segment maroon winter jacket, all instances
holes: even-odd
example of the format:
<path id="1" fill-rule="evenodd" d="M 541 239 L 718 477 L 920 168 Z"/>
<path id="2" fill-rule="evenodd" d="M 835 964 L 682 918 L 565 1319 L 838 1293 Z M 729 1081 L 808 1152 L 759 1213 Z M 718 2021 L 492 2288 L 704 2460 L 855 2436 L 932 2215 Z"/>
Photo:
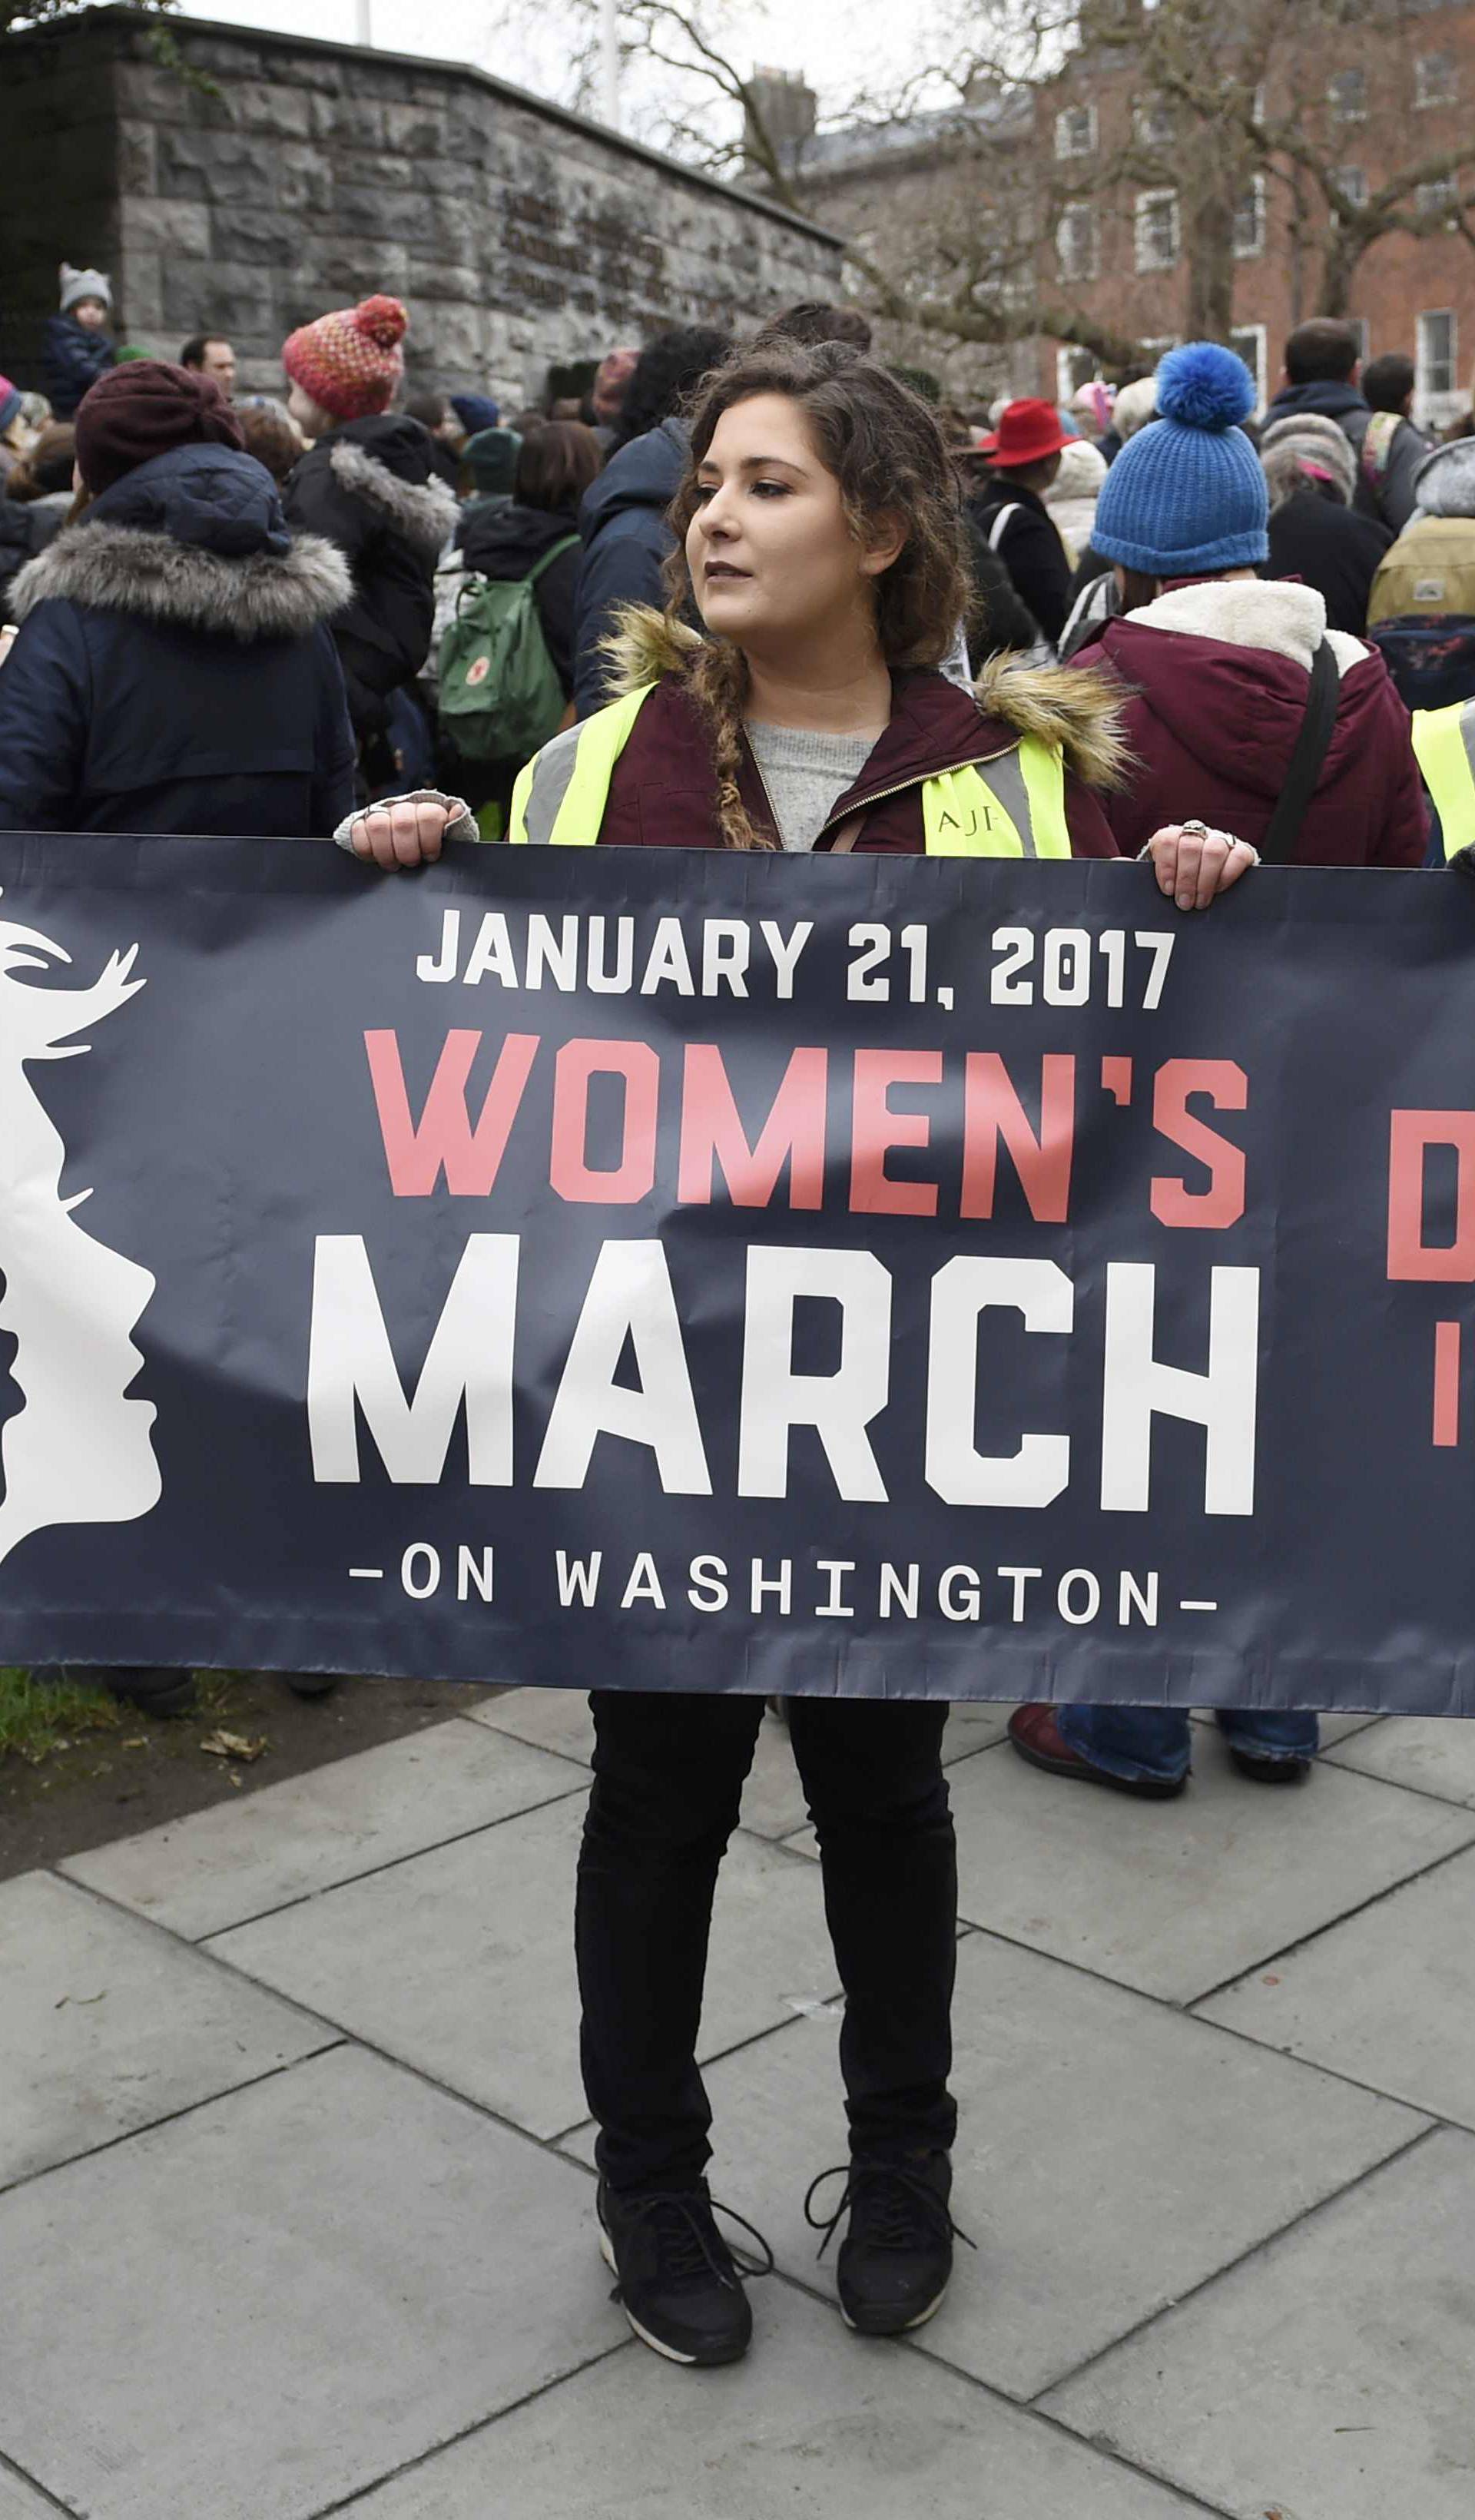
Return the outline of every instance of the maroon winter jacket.
<path id="1" fill-rule="evenodd" d="M 1120 756 L 1117 702 L 1101 675 L 1078 677 L 1056 667 L 987 670 L 980 702 L 934 670 L 896 675 L 892 716 L 857 782 L 837 801 L 815 848 L 827 852 L 835 831 L 850 814 L 871 803 L 856 852 L 924 853 L 921 783 L 946 769 L 987 762 L 1014 748 L 1026 732 L 1062 745 L 1067 762 L 1066 810 L 1074 856 L 1114 857 L 1119 853 L 1098 795 L 1087 782 L 1108 779 Z M 658 687 L 645 702 L 613 774 L 599 839 L 607 845 L 718 846 L 711 729 L 682 679 L 691 652 L 671 645 L 657 614 L 644 618 L 638 648 L 628 660 L 627 684 L 660 676 Z M 754 828 L 778 837 L 758 768 L 744 741 L 738 787 Z"/>
<path id="2" fill-rule="evenodd" d="M 1100 637 L 1078 651 L 1071 663 L 1099 666 L 1104 656 L 1129 694 L 1124 730 L 1135 763 L 1124 786 L 1105 799 L 1105 811 L 1122 854 L 1135 856 L 1158 827 L 1193 815 L 1258 846 L 1262 843 L 1291 759 L 1308 701 L 1307 667 L 1273 649 L 1149 626 L 1140 614 L 1106 622 Z M 1298 864 L 1417 867 L 1425 856 L 1428 823 L 1406 711 L 1380 654 L 1370 650 L 1342 674 L 1337 718 L 1327 755 L 1292 855 Z M 1222 592 L 1235 597 L 1263 591 L 1234 584 Z"/>

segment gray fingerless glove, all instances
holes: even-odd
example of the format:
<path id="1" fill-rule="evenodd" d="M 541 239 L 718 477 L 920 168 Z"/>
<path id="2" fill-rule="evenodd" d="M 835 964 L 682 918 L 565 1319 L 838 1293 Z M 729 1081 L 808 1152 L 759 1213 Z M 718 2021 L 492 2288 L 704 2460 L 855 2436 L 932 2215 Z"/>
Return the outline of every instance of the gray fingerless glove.
<path id="1" fill-rule="evenodd" d="M 473 816 L 463 799 L 433 788 L 420 788 L 390 797 L 379 799 L 371 806 L 357 809 L 341 821 L 333 833 L 335 844 L 357 856 L 353 846 L 352 833 L 355 824 L 368 814 L 401 802 L 436 803 L 455 809 L 454 818 L 448 823 L 443 835 L 445 840 L 478 842 L 481 834 Z"/>

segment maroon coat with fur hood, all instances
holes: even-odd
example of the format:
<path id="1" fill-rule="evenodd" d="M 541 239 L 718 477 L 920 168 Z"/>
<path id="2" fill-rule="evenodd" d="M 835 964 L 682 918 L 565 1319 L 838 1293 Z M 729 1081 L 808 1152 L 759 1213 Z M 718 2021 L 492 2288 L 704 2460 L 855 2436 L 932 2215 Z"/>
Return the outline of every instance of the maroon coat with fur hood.
<path id="1" fill-rule="evenodd" d="M 836 827 L 873 796 L 856 851 L 923 854 L 922 782 L 945 770 L 1000 757 L 1030 733 L 1062 745 L 1066 760 L 1066 811 L 1075 856 L 1111 857 L 1119 853 L 1095 789 L 1120 768 L 1119 704 L 1102 677 L 991 663 L 980 679 L 977 700 L 935 670 L 897 674 L 891 719 L 855 785 L 836 801 L 816 850 L 827 851 Z M 698 644 L 693 633 L 673 636 L 659 614 L 631 613 L 621 644 L 619 688 L 629 690 L 658 677 L 616 765 L 599 836 L 602 843 L 691 847 L 721 845 L 715 813 L 712 740 L 708 723 L 685 686 L 685 671 Z M 756 764 L 745 742 L 738 789 L 755 828 L 779 838 Z M 570 730 L 544 749 L 574 743 L 578 730 Z"/>
<path id="2" fill-rule="evenodd" d="M 1125 784 L 1104 802 L 1121 852 L 1135 856 L 1159 827 L 1194 815 L 1259 847 L 1265 836 L 1304 720 L 1314 646 L 1325 629 L 1325 604 L 1314 589 L 1294 582 L 1206 581 L 1172 591 L 1134 614 L 1105 623 L 1099 637 L 1077 651 L 1072 665 L 1111 665 L 1127 697 L 1125 732 L 1132 762 Z M 1341 674 L 1338 713 L 1328 753 L 1292 855 L 1296 864 L 1417 867 L 1424 859 L 1428 825 L 1406 711 L 1380 654 L 1345 632 L 1328 634 Z"/>

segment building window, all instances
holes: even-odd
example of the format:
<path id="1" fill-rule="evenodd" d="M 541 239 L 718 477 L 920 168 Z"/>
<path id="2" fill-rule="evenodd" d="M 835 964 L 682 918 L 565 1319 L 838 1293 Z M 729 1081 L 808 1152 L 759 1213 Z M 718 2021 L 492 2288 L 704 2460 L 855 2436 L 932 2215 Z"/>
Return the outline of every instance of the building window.
<path id="1" fill-rule="evenodd" d="M 1369 192 L 1368 180 L 1365 170 L 1360 166 L 1350 165 L 1334 169 L 1332 180 L 1351 204 L 1357 207 L 1365 206 Z"/>
<path id="2" fill-rule="evenodd" d="M 1263 124 L 1266 117 L 1266 110 L 1267 94 L 1265 85 L 1262 81 L 1253 91 L 1250 102 L 1250 115 L 1252 120 L 1258 124 Z"/>
<path id="3" fill-rule="evenodd" d="M 1328 85 L 1328 104 L 1333 120 L 1344 123 L 1359 122 L 1365 119 L 1367 111 L 1365 73 L 1361 69 L 1350 69 L 1334 73 Z"/>
<path id="4" fill-rule="evenodd" d="M 1415 207 L 1418 214 L 1425 217 L 1447 215 L 1458 206 L 1458 190 L 1453 174 L 1447 174 L 1418 185 L 1415 189 Z"/>
<path id="5" fill-rule="evenodd" d="M 1097 114 L 1095 106 L 1079 106 L 1066 109 L 1056 114 L 1054 126 L 1055 157 L 1061 159 L 1092 156 L 1097 148 Z"/>
<path id="6" fill-rule="evenodd" d="M 1245 259 L 1257 257 L 1264 251 L 1266 231 L 1266 179 L 1262 173 L 1253 177 L 1235 211 L 1233 233 L 1233 251 L 1236 258 Z"/>
<path id="7" fill-rule="evenodd" d="M 1356 337 L 1358 344 L 1358 356 L 1360 363 L 1365 363 L 1369 355 L 1370 343 L 1369 327 L 1367 318 L 1345 318 Z"/>
<path id="8" fill-rule="evenodd" d="M 1138 194 L 1136 199 L 1135 216 L 1136 267 L 1139 272 L 1170 269 L 1178 262 L 1180 248 L 1179 205 L 1176 191 L 1156 191 Z"/>
<path id="9" fill-rule="evenodd" d="M 1097 372 L 1097 363 L 1093 352 L 1071 345 L 1060 345 L 1056 352 L 1056 401 L 1067 406 L 1076 391 L 1095 378 Z"/>
<path id="10" fill-rule="evenodd" d="M 1414 105 L 1421 110 L 1451 105 L 1458 101 L 1455 66 L 1452 57 L 1442 52 L 1417 56 L 1414 63 Z"/>
<path id="11" fill-rule="evenodd" d="M 1098 273 L 1098 242 L 1096 213 L 1093 208 L 1079 204 L 1067 210 L 1058 224 L 1056 235 L 1057 257 L 1061 276 L 1072 283 L 1095 280 Z"/>
<path id="12" fill-rule="evenodd" d="M 1417 388 L 1420 399 L 1453 393 L 1455 389 L 1455 318 L 1452 311 L 1421 313 L 1417 319 Z"/>
<path id="13" fill-rule="evenodd" d="M 1263 407 L 1267 397 L 1266 362 L 1267 356 L 1267 327 L 1261 323 L 1235 329 L 1230 336 L 1230 344 L 1249 369 L 1255 381 L 1257 407 Z"/>
<path id="14" fill-rule="evenodd" d="M 1157 99 L 1139 104 L 1134 116 L 1136 139 L 1143 148 L 1160 149 L 1171 146 L 1175 135 L 1175 123 L 1172 107 L 1163 100 Z"/>

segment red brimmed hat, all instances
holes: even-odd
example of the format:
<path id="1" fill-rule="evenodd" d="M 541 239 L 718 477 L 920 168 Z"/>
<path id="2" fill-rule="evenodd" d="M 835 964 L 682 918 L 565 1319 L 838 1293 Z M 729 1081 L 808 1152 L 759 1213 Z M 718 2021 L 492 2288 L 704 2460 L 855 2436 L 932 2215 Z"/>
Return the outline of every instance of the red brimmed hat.
<path id="1" fill-rule="evenodd" d="M 982 440 L 977 450 L 991 465 L 1004 469 L 1019 469 L 1038 463 L 1062 450 L 1069 441 L 1054 405 L 1043 399 L 1023 399 L 1008 404 L 1001 416 L 998 430 Z"/>

